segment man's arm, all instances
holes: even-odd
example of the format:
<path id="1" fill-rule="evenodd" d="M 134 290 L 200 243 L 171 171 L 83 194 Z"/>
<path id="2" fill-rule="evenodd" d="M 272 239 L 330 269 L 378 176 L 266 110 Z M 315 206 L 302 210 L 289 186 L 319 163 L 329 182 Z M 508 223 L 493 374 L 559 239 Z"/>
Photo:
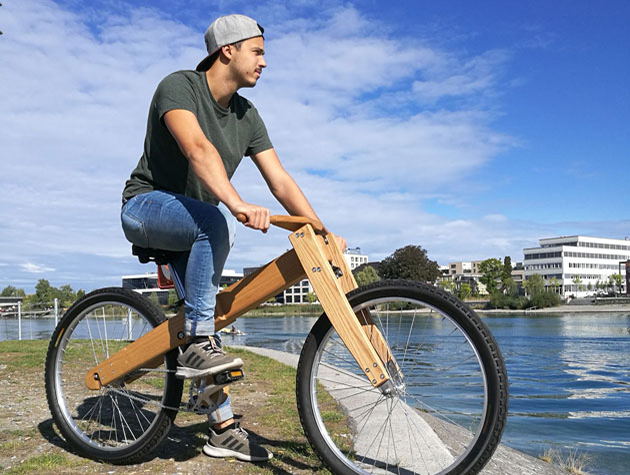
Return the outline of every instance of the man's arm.
<path id="1" fill-rule="evenodd" d="M 200 126 L 195 115 L 187 110 L 177 109 L 169 111 L 164 114 L 164 121 L 168 129 L 176 141 L 182 153 L 188 160 L 193 170 L 204 187 L 225 204 L 233 215 L 244 213 L 247 217 L 247 226 L 265 232 L 269 227 L 269 209 L 244 202 L 229 180 L 219 153 L 212 143 L 207 139 Z"/>
<path id="2" fill-rule="evenodd" d="M 286 210 L 290 215 L 301 216 L 321 221 L 315 212 L 304 194 L 295 181 L 282 165 L 274 149 L 269 149 L 262 152 L 252 155 L 252 159 L 258 168 L 266 182 L 270 190 L 274 196 Z M 346 240 L 337 235 L 337 241 L 343 252 L 347 247 Z"/>
<path id="3" fill-rule="evenodd" d="M 290 215 L 301 216 L 313 219 L 319 220 L 318 216 L 297 184 L 281 164 L 277 155 L 274 149 L 269 149 L 257 154 L 252 155 L 252 159 L 258 168 L 266 182 L 270 190 L 274 196 L 286 210 Z"/>

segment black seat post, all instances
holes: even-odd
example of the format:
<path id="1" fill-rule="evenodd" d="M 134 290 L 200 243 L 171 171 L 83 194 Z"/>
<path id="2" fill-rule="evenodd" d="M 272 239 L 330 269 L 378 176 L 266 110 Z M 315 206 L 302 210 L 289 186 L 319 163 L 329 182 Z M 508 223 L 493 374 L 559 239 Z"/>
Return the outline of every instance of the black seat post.
<path id="1" fill-rule="evenodd" d="M 138 257 L 139 262 L 145 264 L 151 262 L 155 262 L 157 266 L 167 265 L 173 280 L 176 292 L 179 300 L 183 300 L 185 296 L 185 290 L 181 279 L 172 263 L 175 257 L 176 252 L 164 250 L 140 247 L 142 246 L 132 245 L 132 254 Z"/>

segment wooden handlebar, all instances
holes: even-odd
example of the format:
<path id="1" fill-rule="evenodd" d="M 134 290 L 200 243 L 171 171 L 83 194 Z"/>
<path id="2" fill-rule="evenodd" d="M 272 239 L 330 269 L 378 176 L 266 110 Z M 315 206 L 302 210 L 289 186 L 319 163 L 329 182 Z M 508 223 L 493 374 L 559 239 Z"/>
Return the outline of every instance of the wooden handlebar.
<path id="1" fill-rule="evenodd" d="M 320 221 L 300 216 L 275 215 L 271 215 L 270 220 L 271 224 L 284 229 L 295 231 L 307 224 L 310 224 L 317 233 L 327 233 L 326 229 Z M 247 218 L 245 214 L 239 213 L 236 217 L 238 221 L 244 224 L 247 222 Z"/>

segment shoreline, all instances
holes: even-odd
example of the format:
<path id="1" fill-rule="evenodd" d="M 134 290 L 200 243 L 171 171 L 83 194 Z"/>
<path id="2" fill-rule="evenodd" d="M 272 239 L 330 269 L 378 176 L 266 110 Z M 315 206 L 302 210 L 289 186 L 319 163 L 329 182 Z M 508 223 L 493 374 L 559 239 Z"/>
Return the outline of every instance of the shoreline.
<path id="1" fill-rule="evenodd" d="M 465 302 L 473 311 L 483 316 L 489 315 L 506 314 L 523 316 L 527 315 L 550 314 L 603 313 L 630 313 L 630 303 L 604 304 L 565 304 L 553 307 L 530 309 L 494 309 L 474 308 L 475 301 Z M 275 309 L 269 312 L 256 308 L 238 318 L 248 317 L 253 318 L 278 317 L 302 317 L 306 316 L 319 317 L 323 311 L 311 311 L 298 312 L 294 305 L 289 312 L 279 309 Z M 36 319 L 54 319 L 54 315 L 39 315 L 35 316 L 23 314 L 21 318 L 25 320 Z M 16 314 L 0 314 L 0 322 L 4 317 L 13 318 L 17 318 Z M 171 312 L 165 312 L 166 317 L 171 317 L 176 314 Z M 58 316 L 61 318 L 62 314 Z"/>
<path id="2" fill-rule="evenodd" d="M 477 313 L 483 315 L 509 314 L 518 315 L 556 314 L 592 313 L 630 313 L 630 304 L 606 304 L 584 305 L 575 305 L 565 304 L 560 306 L 529 310 L 501 309 L 472 309 Z"/>

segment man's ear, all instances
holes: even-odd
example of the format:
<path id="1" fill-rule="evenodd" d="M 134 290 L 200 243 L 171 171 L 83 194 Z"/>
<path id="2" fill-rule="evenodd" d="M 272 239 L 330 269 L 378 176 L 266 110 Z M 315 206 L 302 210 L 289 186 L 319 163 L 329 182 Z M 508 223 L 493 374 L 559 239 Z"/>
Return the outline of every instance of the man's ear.
<path id="1" fill-rule="evenodd" d="M 221 48 L 221 54 L 227 59 L 232 59 L 233 53 L 233 49 L 232 45 L 226 45 L 222 47 Z"/>

